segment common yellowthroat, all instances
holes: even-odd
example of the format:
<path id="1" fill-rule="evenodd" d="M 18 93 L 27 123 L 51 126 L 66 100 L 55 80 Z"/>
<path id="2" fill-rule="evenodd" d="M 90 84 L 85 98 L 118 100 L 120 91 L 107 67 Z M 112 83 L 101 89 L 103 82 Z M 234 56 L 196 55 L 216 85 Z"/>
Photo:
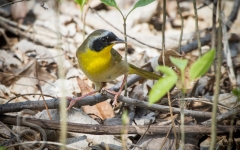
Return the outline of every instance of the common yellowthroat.
<path id="1" fill-rule="evenodd" d="M 101 29 L 93 32 L 89 35 L 78 49 L 77 48 L 76 57 L 78 58 L 78 62 L 81 69 L 88 78 L 93 82 L 95 86 L 95 90 L 89 93 L 77 98 L 71 100 L 68 110 L 79 100 L 87 96 L 95 93 L 101 90 L 103 82 L 111 81 L 124 74 L 124 79 L 120 88 L 119 92 L 111 91 L 107 90 L 115 95 L 113 106 L 117 103 L 117 98 L 121 93 L 128 74 L 137 74 L 145 78 L 150 79 L 154 79 L 156 80 L 160 78 L 160 76 L 150 72 L 144 70 L 122 60 L 122 56 L 113 48 L 114 45 L 120 43 L 125 43 L 125 41 L 118 38 L 115 34 L 111 32 L 106 30 Z"/>

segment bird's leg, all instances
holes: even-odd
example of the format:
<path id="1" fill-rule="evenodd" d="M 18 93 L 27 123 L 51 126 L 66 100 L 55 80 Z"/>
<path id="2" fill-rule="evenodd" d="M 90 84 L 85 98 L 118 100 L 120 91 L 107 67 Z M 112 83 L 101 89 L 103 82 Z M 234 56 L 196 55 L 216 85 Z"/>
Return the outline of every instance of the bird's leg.
<path id="1" fill-rule="evenodd" d="M 83 98 L 98 92 L 98 91 L 95 90 L 79 97 L 75 98 L 69 98 L 69 97 L 66 99 L 70 100 L 70 103 L 67 109 L 68 111 L 73 107 L 75 103 Z"/>
<path id="2" fill-rule="evenodd" d="M 127 80 L 127 75 L 124 75 L 124 79 L 123 80 L 120 88 L 118 92 L 117 92 L 107 89 L 107 92 L 114 94 L 115 94 L 114 99 L 114 101 L 112 105 L 115 106 L 117 103 L 118 98 L 122 91 Z"/>

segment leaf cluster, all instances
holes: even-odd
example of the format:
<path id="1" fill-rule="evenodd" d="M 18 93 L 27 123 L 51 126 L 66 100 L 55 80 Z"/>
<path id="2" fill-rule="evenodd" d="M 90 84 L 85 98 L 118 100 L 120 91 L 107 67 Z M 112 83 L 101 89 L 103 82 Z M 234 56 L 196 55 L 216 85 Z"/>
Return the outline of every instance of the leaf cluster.
<path id="1" fill-rule="evenodd" d="M 133 7 L 126 16 L 126 17 L 124 17 L 122 13 L 117 5 L 115 0 L 102 0 L 100 1 L 106 5 L 114 7 L 122 14 L 123 18 L 128 18 L 127 17 L 134 9 L 135 9 L 139 7 L 142 7 L 147 5 L 153 2 L 155 0 L 139 0 Z"/>
<path id="2" fill-rule="evenodd" d="M 164 73 L 164 77 L 158 80 L 159 81 L 155 84 L 150 92 L 149 97 L 149 103 L 152 104 L 158 101 L 165 95 L 166 95 L 169 90 L 171 90 L 177 81 L 178 77 L 174 71 L 170 68 L 161 66 L 156 69 Z M 214 60 L 216 51 L 215 49 L 212 49 L 201 57 L 194 63 L 191 65 L 190 70 L 190 76 L 191 80 L 194 80 L 200 77 L 206 73 L 208 71 L 212 64 Z M 188 63 L 188 60 L 186 59 L 182 59 L 171 57 L 170 59 L 173 64 L 180 69 L 182 78 L 182 82 L 184 85 L 184 72 L 186 67 Z M 240 96 L 240 92 L 232 91 L 238 94 L 235 94 Z"/>

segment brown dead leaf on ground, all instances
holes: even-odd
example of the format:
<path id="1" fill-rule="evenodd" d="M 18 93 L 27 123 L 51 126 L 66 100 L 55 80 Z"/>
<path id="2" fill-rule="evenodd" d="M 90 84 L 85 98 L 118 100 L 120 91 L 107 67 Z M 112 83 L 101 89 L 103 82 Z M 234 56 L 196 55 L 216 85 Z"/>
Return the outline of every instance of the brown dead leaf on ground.
<path id="1" fill-rule="evenodd" d="M 190 75 L 189 73 L 191 65 L 195 62 L 191 59 L 186 58 L 185 56 L 178 53 L 177 51 L 173 50 L 169 50 L 164 52 L 164 57 L 165 65 L 169 67 L 173 68 L 173 70 L 177 73 L 178 77 L 179 77 L 177 82 L 176 85 L 178 89 L 182 89 L 181 77 L 181 73 L 179 69 L 170 61 L 170 57 L 173 57 L 181 59 L 187 59 L 188 61 L 187 67 L 185 69 L 185 88 L 187 91 L 187 92 L 191 91 L 193 87 L 195 82 L 190 80 Z M 158 64 L 161 65 L 163 64 L 163 57 L 161 54 L 158 58 Z"/>
<path id="2" fill-rule="evenodd" d="M 31 60 L 22 68 L 14 70 L 11 70 L 11 73 L 7 74 L 3 74 L 2 84 L 6 85 L 8 86 L 13 84 L 22 77 L 25 76 L 27 77 L 33 70 L 33 69 L 36 65 L 36 60 Z"/>
<path id="3" fill-rule="evenodd" d="M 95 114 L 93 115 L 89 115 L 93 118 L 97 118 L 97 116 L 104 120 L 104 119 L 109 118 L 111 118 L 115 116 L 112 107 L 107 101 L 102 101 L 104 102 L 98 103 L 95 105 L 91 106 L 87 105 L 88 106 L 83 106 L 83 109 L 86 114 Z M 94 90 L 93 88 L 88 85 L 82 80 L 78 77 L 77 76 L 77 81 L 79 86 L 81 90 L 81 94 L 84 95 Z"/>
<path id="4" fill-rule="evenodd" d="M 18 5 L 12 14 L 9 4 L 9 15 L 2 15 L 3 6 L 0 10 L 0 20 L 8 26 L 0 26 L 0 30 L 5 31 L 0 34 L 0 38 L 5 40 L 0 40 L 0 103 L 4 103 L 8 100 L 20 95 L 21 97 L 14 101 L 27 100 L 42 100 L 41 96 L 26 96 L 22 94 L 39 94 L 36 84 L 40 85 L 44 94 L 58 97 L 62 96 L 62 86 L 64 84 L 66 96 L 72 96 L 76 93 L 80 93 L 83 95 L 93 90 L 90 86 L 92 83 L 79 68 L 76 56 L 76 50 L 82 43 L 84 39 L 82 33 L 86 33 L 85 38 L 93 31 L 101 28 L 111 31 L 116 34 L 119 38 L 124 39 L 123 35 L 102 19 L 103 18 L 117 28 L 123 31 L 122 24 L 122 18 L 119 13 L 115 8 L 106 6 L 99 1 L 94 1 L 89 5 L 94 9 L 87 12 L 84 32 L 80 11 L 80 7 L 73 1 L 62 1 L 59 8 L 60 13 L 55 11 L 56 4 L 52 1 L 46 1 L 42 2 L 33 0 L 34 6 L 28 14 L 26 11 L 29 7 L 19 5 L 27 2 L 20 2 L 11 6 Z M 203 112 L 211 112 L 212 108 L 211 102 L 214 89 L 215 77 L 206 75 L 198 80 L 198 83 L 193 87 L 194 82 L 189 81 L 189 68 L 193 62 L 197 60 L 199 56 L 199 52 L 195 50 L 184 55 L 178 53 L 180 36 L 181 31 L 180 28 L 183 27 L 183 34 L 181 43 L 182 47 L 192 43 L 197 38 L 195 28 L 195 16 L 192 1 L 179 1 L 184 21 L 184 26 L 182 23 L 176 1 L 167 1 L 166 9 L 167 13 L 165 29 L 162 28 L 163 22 L 163 3 L 160 1 L 156 1 L 151 4 L 134 10 L 128 18 L 126 28 L 127 34 L 141 42 L 157 48 L 156 49 L 143 45 L 129 37 L 127 40 L 132 49 L 128 49 L 128 61 L 139 67 L 144 64 L 151 65 L 154 69 L 163 63 L 161 53 L 158 49 L 162 49 L 162 31 L 165 30 L 165 49 L 174 49 L 171 51 L 165 51 L 164 57 L 166 66 L 170 67 L 176 72 L 180 79 L 181 73 L 170 61 L 170 56 L 182 59 L 188 59 L 189 63 L 185 71 L 185 85 L 188 91 L 193 90 L 194 99 L 186 93 L 186 101 L 185 110 L 193 110 Z M 88 117 L 105 119 L 103 124 L 110 125 L 118 125 L 122 124 L 121 115 L 114 117 L 114 113 L 111 105 L 107 102 L 103 102 L 93 106 L 83 106 L 85 113 L 78 109 L 70 109 L 69 114 L 68 121 L 71 122 L 87 124 L 97 124 L 97 121 Z M 171 125 L 171 115 L 167 112 L 157 112 L 146 108 L 138 107 L 126 104 L 123 109 L 129 111 L 128 115 L 130 119 L 134 120 L 137 125 L 148 125 L 150 120 L 159 125 Z M 232 36 L 227 39 L 231 53 L 234 71 L 236 73 L 237 85 L 240 83 L 240 46 L 239 42 L 240 38 L 239 33 L 240 15 L 238 10 L 238 17 L 233 24 L 229 32 Z M 219 96 L 219 113 L 226 112 L 238 105 L 237 99 L 234 95 L 230 95 L 233 85 L 229 83 L 228 68 L 226 65 L 225 70 L 220 81 L 221 94 Z M 212 4 L 198 10 L 198 24 L 201 38 L 205 38 L 206 34 L 211 33 L 212 23 Z M 146 135 L 139 139 L 140 134 L 131 142 L 143 148 L 155 149 L 157 147 L 161 147 L 164 142 L 165 136 Z M 129 97 L 146 101 L 147 95 L 156 81 L 148 80 L 145 83 L 142 79 L 136 87 L 128 87 L 133 90 L 128 92 Z M 113 141 L 107 142 L 106 137 L 102 135 L 96 136 L 84 135 L 84 140 L 79 140 L 82 135 L 78 134 L 70 143 L 76 142 L 78 146 L 74 147 L 85 149 L 94 143 L 91 141 L 100 139 L 107 143 L 114 146 L 114 140 L 112 135 Z M 199 139 L 200 134 L 197 134 L 198 138 L 186 135 L 185 149 L 197 149 L 190 145 L 197 146 L 199 149 L 209 147 L 202 144 L 204 139 Z M 171 92 L 172 107 L 179 108 L 179 93 L 182 85 L 180 80 Z M 121 1 L 117 0 L 117 4 L 124 14 L 128 12 L 138 0 L 128 1 Z M 224 1 L 223 13 L 225 13 L 225 21 L 233 9 L 234 1 Z M 191 116 L 185 116 L 184 123 L 194 125 L 200 123 L 205 120 Z M 173 136 L 169 136 L 163 148 L 170 149 L 176 149 L 175 145 L 171 145 L 176 141 Z M 65 79 L 59 79 L 58 73 L 58 66 L 63 64 Z M 124 45 L 117 45 L 113 47 L 124 57 Z M 106 87 L 110 88 L 123 78 L 122 76 L 109 83 L 106 83 Z M 203 54 L 211 48 L 211 44 L 200 46 Z M 56 120 L 59 120 L 59 109 L 51 111 L 52 114 L 56 114 Z M 160 103 L 162 105 L 168 105 L 168 101 L 165 96 Z M 217 124 L 229 125 L 230 118 Z M 0 0 L 0 5 L 5 4 L 10 0 Z M 196 1 L 199 7 L 205 0 Z M 238 125 L 240 121 L 237 117 L 234 125 Z M 174 113 L 176 120 L 180 118 L 178 114 Z M 229 109 L 220 106 L 220 104 L 229 107 Z M 22 9 L 23 13 L 15 14 Z M 238 137 L 234 137 L 233 140 L 237 141 Z M 154 61 L 148 62 L 153 57 Z M 45 95 L 45 99 L 51 99 Z M 207 137 L 211 134 L 203 134 Z M 127 149 L 134 149 L 133 144 L 132 147 Z M 56 23 L 60 27 L 56 28 Z M 7 37 L 10 42 L 6 42 Z M 95 115 L 86 115 L 86 113 Z M 45 113 L 41 116 L 47 116 Z M 18 20 L 17 22 L 10 19 Z M 20 21 L 24 21 L 22 25 Z M 53 137 L 49 134 L 49 138 Z M 99 141 L 96 144 L 103 142 Z M 84 148 L 81 147 L 85 144 Z"/>
<path id="5" fill-rule="evenodd" d="M 9 53 L 7 52 L 9 51 L 4 50 L 0 50 L 0 70 L 3 72 L 8 72 L 12 70 L 12 68 L 19 68 L 17 67 L 21 66 L 21 64 L 19 60 L 14 57 L 15 56 Z"/>
<path id="6" fill-rule="evenodd" d="M 4 104 L 6 101 L 6 99 L 8 99 L 10 95 L 10 93 L 9 89 L 5 86 L 1 84 L 0 85 L 0 104 Z"/>
<path id="7" fill-rule="evenodd" d="M 35 59 L 32 59 L 27 62 L 25 66 L 21 67 L 23 68 L 9 70 L 8 73 L 5 73 L 1 74 L 1 82 L 3 85 L 10 86 L 10 90 L 12 95 L 11 96 L 20 94 L 37 93 L 38 89 L 36 88 L 36 84 L 44 85 L 45 84 L 55 80 L 55 78 L 50 74 L 42 67 L 40 67 Z M 34 99 L 33 96 L 28 96 L 24 96 L 25 98 L 20 97 L 14 100 L 15 102 L 18 101 L 22 101 L 26 99 L 26 97 L 28 97 L 27 99 L 32 100 Z"/>

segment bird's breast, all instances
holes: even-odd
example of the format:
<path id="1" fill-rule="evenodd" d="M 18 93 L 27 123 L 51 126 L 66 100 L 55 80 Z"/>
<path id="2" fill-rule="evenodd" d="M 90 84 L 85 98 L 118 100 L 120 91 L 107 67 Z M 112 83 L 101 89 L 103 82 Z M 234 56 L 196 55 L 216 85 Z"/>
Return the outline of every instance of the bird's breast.
<path id="1" fill-rule="evenodd" d="M 106 49 L 103 50 L 99 52 L 93 51 L 89 49 L 84 52 L 79 53 L 78 56 L 78 60 L 80 67 L 85 74 L 90 80 L 95 81 L 106 80 L 103 78 L 107 78 L 105 74 L 107 74 L 106 73 L 112 65 L 112 60 L 110 50 Z"/>

